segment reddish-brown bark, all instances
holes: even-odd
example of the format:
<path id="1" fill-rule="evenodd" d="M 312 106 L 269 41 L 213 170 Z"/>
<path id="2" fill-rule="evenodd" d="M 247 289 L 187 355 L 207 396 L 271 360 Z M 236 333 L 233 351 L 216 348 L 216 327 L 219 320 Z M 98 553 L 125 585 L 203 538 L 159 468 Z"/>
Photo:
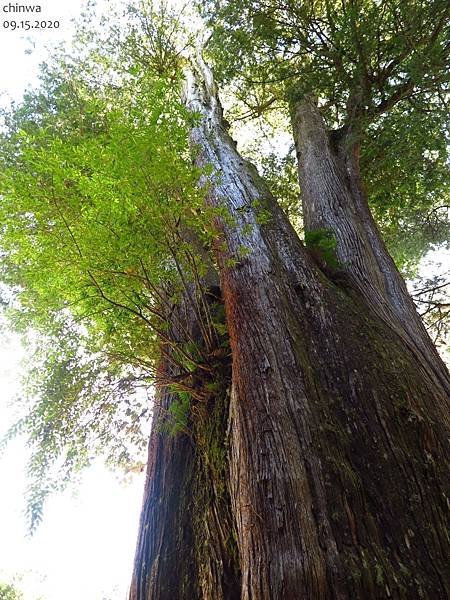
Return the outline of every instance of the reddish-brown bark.
<path id="1" fill-rule="evenodd" d="M 448 591 L 445 487 L 448 473 L 444 466 L 445 446 L 449 428 L 445 368 L 436 356 L 429 361 L 422 332 L 400 320 L 401 310 L 395 311 L 388 293 L 389 284 L 366 234 L 359 257 L 356 244 L 349 251 L 357 271 L 342 269 L 337 273 L 320 267 L 301 242 L 254 169 L 238 153 L 223 124 L 221 109 L 209 70 L 200 62 L 188 78 L 187 105 L 204 117 L 191 133 L 198 163 L 213 166 L 208 203 L 227 207 L 234 224 L 219 224 L 222 241 L 216 248 L 232 354 L 228 460 L 225 477 L 231 498 L 231 514 L 227 526 L 237 532 L 237 560 L 242 576 L 239 586 L 206 593 L 199 587 L 188 594 L 166 595 L 155 581 L 135 600 L 221 597 L 248 600 L 411 598 L 446 598 Z M 365 228 L 355 207 L 344 216 L 356 232 Z M 184 561 L 186 550 L 174 545 L 173 571 Z M 317 147 L 310 156 L 315 170 L 329 167 L 329 160 L 321 164 Z M 217 543 L 210 537 L 211 554 Z M 157 501 L 165 502 L 162 489 Z M 336 182 L 345 190 L 345 180 Z M 200 571 L 198 562 L 193 582 Z M 197 519 L 188 512 L 186 519 Z"/>

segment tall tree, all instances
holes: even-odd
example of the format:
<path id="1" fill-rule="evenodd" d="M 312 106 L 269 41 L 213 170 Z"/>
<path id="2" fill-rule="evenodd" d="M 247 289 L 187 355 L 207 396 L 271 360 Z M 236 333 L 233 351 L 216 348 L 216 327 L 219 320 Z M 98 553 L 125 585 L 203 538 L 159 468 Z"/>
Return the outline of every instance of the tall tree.
<path id="1" fill-rule="evenodd" d="M 260 69 L 273 76 L 263 85 L 289 109 L 297 150 L 305 226 L 305 245 L 253 165 L 240 156 L 224 118 L 213 76 L 201 55 L 181 60 L 172 42 L 166 12 L 140 11 L 141 32 L 128 41 L 134 60 L 118 86 L 92 85 L 84 74 L 58 79 L 51 72 L 45 94 L 32 96 L 10 116 L 2 145 L 3 268 L 10 284 L 18 286 L 21 300 L 16 321 L 38 324 L 55 339 L 63 329 L 88 340 L 82 353 L 70 352 L 45 382 L 43 400 L 24 423 L 49 454 L 62 452 L 64 436 L 78 441 L 68 458 L 87 441 L 70 427 L 73 413 L 81 425 L 93 411 L 127 434 L 126 419 L 91 383 L 97 369 L 78 385 L 76 375 L 94 357 L 111 374 L 104 384 L 151 378 L 158 386 L 149 451 L 148 469 L 130 599 L 135 600 L 185 598 L 228 599 L 361 598 L 446 598 L 448 593 L 445 489 L 448 475 L 444 462 L 448 428 L 449 376 L 426 334 L 370 212 L 359 172 L 358 149 L 373 116 L 398 108 L 416 84 L 424 94 L 438 94 L 445 53 L 445 13 L 439 3 L 379 6 L 375 3 L 269 3 L 263 6 L 241 2 L 223 4 L 217 15 L 217 68 L 235 78 L 238 67 L 226 52 L 223 30 L 244 65 L 245 87 Z M 405 44 L 416 30 L 420 7 L 425 21 L 433 15 L 437 25 L 418 40 L 421 60 Z M 370 58 L 387 76 L 361 88 Z M 436 63 L 431 80 L 422 67 L 425 56 Z M 184 74 L 184 106 L 178 101 L 180 69 Z M 367 23 L 379 16 L 372 38 Z M 392 31 L 405 34 L 393 42 Z M 358 10 L 366 19 L 361 30 Z"/>
<path id="2" fill-rule="evenodd" d="M 307 98 L 318 107 L 326 128 L 346 146 L 346 153 L 357 147 L 372 208 L 375 212 L 397 260 L 405 266 L 405 245 L 412 249 L 407 237 L 412 227 L 416 232 L 416 252 L 424 251 L 427 234 L 427 216 L 432 209 L 448 202 L 448 181 L 446 164 L 448 129 L 447 111 L 448 79 L 448 7 L 446 2 L 378 2 L 363 0 L 348 2 L 252 2 L 201 3 L 209 10 L 213 34 L 208 46 L 213 55 L 217 74 L 221 80 L 233 82 L 233 91 L 247 109 L 239 117 L 263 114 L 290 103 L 292 118 L 295 112 L 293 105 Z"/>
<path id="3" fill-rule="evenodd" d="M 306 235 L 311 250 L 306 254 L 255 171 L 240 157 L 226 131 L 211 74 L 204 67 L 191 76 L 187 103 L 204 116 L 203 127 L 195 128 L 191 137 L 203 164 L 214 164 L 218 178 L 212 180 L 209 202 L 216 206 L 225 203 L 234 218 L 233 227 L 222 228 L 224 242 L 217 250 L 232 351 L 231 430 L 229 461 L 232 506 L 237 525 L 240 566 L 242 571 L 241 598 L 397 597 L 446 595 L 445 571 L 429 576 L 443 556 L 437 533 L 434 559 L 412 557 L 408 536 L 396 520 L 420 522 L 413 504 L 410 475 L 424 459 L 420 441 L 413 452 L 409 428 L 392 399 L 398 397 L 424 401 L 423 412 L 430 406 L 422 390 L 434 388 L 440 407 L 429 425 L 436 432 L 447 421 L 448 374 L 432 346 L 369 211 L 359 169 L 361 134 L 376 116 L 392 109 L 423 83 L 424 71 L 415 71 L 414 80 L 394 85 L 387 74 L 385 90 L 374 92 L 373 107 L 366 97 L 360 100 L 361 82 L 359 75 L 342 87 L 344 124 L 334 117 L 335 128 L 328 127 L 314 97 L 321 92 L 314 65 L 314 42 L 300 50 L 304 71 L 282 64 L 283 94 L 289 105 L 298 155 Z M 284 33 L 279 32 L 286 13 L 299 36 L 288 41 L 300 48 L 307 32 L 320 46 L 321 16 L 296 4 L 270 5 L 234 3 L 225 6 L 225 17 L 235 16 L 239 26 L 234 31 L 219 29 L 216 53 L 228 69 L 233 59 L 227 51 L 230 44 L 239 60 L 250 55 L 252 75 L 280 67 L 276 50 L 290 54 Z M 446 8 L 435 5 L 429 10 L 440 15 L 428 41 L 416 44 L 437 57 L 437 80 L 447 57 L 443 43 Z M 425 376 L 415 392 L 394 366 L 401 356 Z M 334 18 L 357 26 L 357 8 L 354 4 L 340 12 L 334 7 Z M 359 42 L 340 24 L 332 32 L 350 46 Z M 321 72 L 325 86 L 336 85 L 343 72 L 330 76 L 329 67 Z M 251 250 L 235 269 L 226 268 L 229 260 L 235 260 L 242 246 Z M 399 40 L 399 58 L 390 46 L 392 68 L 409 54 Z M 425 538 L 428 515 L 418 535 L 431 554 L 431 548 Z M 333 288 L 329 303 L 319 272 Z M 443 505 L 436 525 L 440 531 L 445 520 Z M 419 13 L 405 12 L 417 28 Z M 377 31 L 379 39 L 389 38 L 389 33 Z M 271 47 L 266 36 L 278 37 Z M 374 465 L 381 474 L 373 481 Z M 354 337 L 364 340 L 365 352 Z M 420 562 L 424 579 L 417 576 Z M 408 465 L 410 453 L 419 452 Z M 147 597 L 155 597 L 150 584 Z M 351 55 L 350 70 L 357 60 Z M 333 30 L 332 17 L 326 32 Z M 277 76 L 272 86 L 280 88 Z M 366 14 L 367 32 L 371 26 Z"/>
<path id="4" fill-rule="evenodd" d="M 349 279 L 321 267 L 303 246 L 253 168 L 240 157 L 224 126 L 211 75 L 204 71 L 191 81 L 189 99 L 195 109 L 204 113 L 204 119 L 191 135 L 205 164 L 213 164 L 220 177 L 212 185 L 208 201 L 214 204 L 226 202 L 236 221 L 222 230 L 223 242 L 217 251 L 232 352 L 232 373 L 229 465 L 232 508 L 237 527 L 243 598 L 340 597 L 344 598 L 438 596 L 445 595 L 444 508 L 442 504 L 444 475 L 438 457 L 444 452 L 447 390 L 445 366 L 439 372 L 417 359 L 417 350 L 410 347 L 387 319 L 383 320 L 371 297 Z M 232 269 L 226 263 L 237 255 L 242 245 L 251 252 Z M 159 597 L 151 584 L 143 597 Z M 426 449 L 424 443 L 431 435 L 436 447 Z"/>

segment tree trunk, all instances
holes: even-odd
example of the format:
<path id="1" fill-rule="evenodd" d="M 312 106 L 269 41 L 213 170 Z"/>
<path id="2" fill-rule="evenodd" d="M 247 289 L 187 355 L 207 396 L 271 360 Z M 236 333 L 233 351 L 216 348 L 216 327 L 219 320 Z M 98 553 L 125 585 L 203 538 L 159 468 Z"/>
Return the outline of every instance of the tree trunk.
<path id="1" fill-rule="evenodd" d="M 386 296 L 385 287 L 374 270 L 365 274 L 366 287 L 355 277 L 338 277 L 321 267 L 302 243 L 252 166 L 241 157 L 226 130 L 211 73 L 202 62 L 189 74 L 186 94 L 188 106 L 203 117 L 191 133 L 198 164 L 212 165 L 208 201 L 214 207 L 225 207 L 231 218 L 217 222 L 220 234 L 216 249 L 232 354 L 229 438 L 227 473 L 232 515 L 228 527 L 236 527 L 239 565 L 242 576 L 239 591 L 198 596 L 250 600 L 409 598 L 446 598 L 446 558 L 449 544 L 445 534 L 445 485 L 444 450 L 449 427 L 446 405 L 445 368 L 434 356 L 432 369 L 422 347 L 411 343 L 393 316 L 393 308 L 383 311 L 375 298 Z M 165 595 L 155 581 L 137 600 L 191 598 L 197 595 Z M 363 249 L 353 248 L 351 257 L 362 272 L 369 267 Z M 174 573 L 186 556 L 172 543 Z M 214 537 L 210 537 L 211 553 L 215 545 Z"/>
<path id="2" fill-rule="evenodd" d="M 193 445 L 188 435 L 169 436 L 157 430 L 176 395 L 166 391 L 160 391 L 153 414 L 154 424 L 150 439 L 147 472 L 138 543 L 135 558 L 135 567 L 131 589 L 130 599 L 186 598 L 199 596 L 196 559 L 193 538 L 192 514 L 193 510 L 191 492 L 195 478 L 194 467 L 195 462 Z"/>
<path id="3" fill-rule="evenodd" d="M 227 356 L 214 360 L 205 372 L 199 370 L 185 373 L 178 363 L 172 360 L 175 351 L 187 342 L 206 349 L 206 354 L 214 348 L 208 348 L 212 335 L 203 335 L 208 324 L 200 324 L 202 301 L 197 305 L 193 289 L 186 289 L 183 300 L 171 310 L 171 327 L 167 336 L 175 343 L 161 345 L 162 357 L 156 380 L 158 381 L 149 446 L 146 481 L 129 600 L 191 599 L 220 600 L 238 597 L 240 578 L 234 527 L 232 519 L 228 477 L 227 436 L 229 413 L 229 396 L 230 362 Z M 170 408 L 180 399 L 177 390 L 182 374 L 183 389 L 191 389 L 192 395 L 188 420 L 178 432 L 171 427 Z M 204 283 L 203 302 L 217 282 L 211 269 Z M 213 392 L 204 393 L 211 382 L 210 367 L 213 366 Z"/>
<path id="4" fill-rule="evenodd" d="M 327 230 L 335 234 L 337 255 L 340 263 L 340 271 L 348 275 L 353 283 L 370 302 L 373 309 L 404 338 L 406 343 L 416 352 L 416 356 L 441 382 L 450 394 L 450 382 L 447 373 L 442 370 L 441 361 L 407 290 L 405 283 L 387 250 L 369 208 L 359 169 L 359 136 L 350 128 L 333 131 L 327 130 L 319 110 L 313 101 L 307 99 L 300 102 L 291 102 L 291 120 L 297 151 L 299 175 L 302 197 L 305 231 Z"/>
<path id="5" fill-rule="evenodd" d="M 197 417 L 197 423 L 190 422 L 191 433 L 169 434 L 163 427 L 169 406 L 176 400 L 176 394 L 161 388 L 157 397 L 149 446 L 147 473 L 130 596 L 130 600 L 191 599 L 220 600 L 239 597 L 240 580 L 227 480 L 226 431 L 228 423 L 228 396 L 226 391 L 211 398 Z M 162 369 L 171 368 L 164 363 Z"/>

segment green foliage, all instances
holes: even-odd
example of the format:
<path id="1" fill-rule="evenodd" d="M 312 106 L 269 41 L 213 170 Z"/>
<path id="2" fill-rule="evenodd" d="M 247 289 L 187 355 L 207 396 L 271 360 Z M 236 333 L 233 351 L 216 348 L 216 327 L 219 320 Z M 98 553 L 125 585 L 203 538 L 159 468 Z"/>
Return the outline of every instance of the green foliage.
<path id="1" fill-rule="evenodd" d="M 225 309 L 223 304 L 217 304 L 212 310 L 212 321 L 214 328 L 217 332 L 219 336 L 226 338 L 222 340 L 228 344 L 227 332 L 228 332 L 226 323 L 225 314 Z"/>
<path id="2" fill-rule="evenodd" d="M 447 111 L 431 106 L 425 111 L 411 104 L 408 108 L 395 109 L 381 121 L 367 128 L 366 139 L 362 146 L 361 165 L 371 206 L 389 249 L 397 264 L 408 277 L 413 277 L 420 259 L 433 244 L 449 244 L 449 218 L 448 135 L 448 124 Z"/>
<path id="3" fill-rule="evenodd" d="M 146 1 L 141 1 L 137 3 L 129 3 L 127 11 L 131 31 L 126 39 L 125 46 L 128 55 L 133 58 L 132 71 L 143 69 L 147 73 L 151 72 L 159 76 L 177 77 L 182 61 L 182 50 L 192 43 L 193 32 L 188 32 L 183 22 L 183 16 L 186 6 L 180 10 L 176 10 L 163 0 L 158 2 Z"/>
<path id="4" fill-rule="evenodd" d="M 260 141 L 275 136 L 280 127 L 273 113 L 286 117 L 288 104 L 309 96 L 317 100 L 326 123 L 331 130 L 347 126 L 361 142 L 361 166 L 372 209 L 395 260 L 406 275 L 413 275 L 419 260 L 434 243 L 448 242 L 449 220 L 439 206 L 448 205 L 448 112 L 449 34 L 448 3 L 444 1 L 398 0 L 387 3 L 376 0 L 287 2 L 243 0 L 217 3 L 212 0 L 201 0 L 199 4 L 213 31 L 207 50 L 214 61 L 216 76 L 228 84 L 236 102 L 229 115 L 239 119 L 261 117 L 265 120 L 265 132 Z M 273 190 L 285 203 L 288 197 L 283 175 L 281 190 L 276 183 Z M 272 180 L 269 154 L 266 172 Z M 272 135 L 267 130 L 269 120 L 272 126 Z M 256 155 L 262 155 L 260 143 Z"/>
<path id="5" fill-rule="evenodd" d="M 168 408 L 168 414 L 163 417 L 159 426 L 161 431 L 171 436 L 175 436 L 180 433 L 187 433 L 190 412 L 191 396 L 187 391 L 175 392 L 176 396 Z"/>
<path id="6" fill-rule="evenodd" d="M 11 326 L 31 338 L 32 351 L 20 418 L 6 438 L 23 432 L 28 438 L 32 453 L 29 469 L 28 517 L 32 528 L 40 521 L 45 496 L 64 485 L 99 453 L 112 462 L 131 469 L 142 453 L 150 400 L 140 389 L 150 386 L 163 345 L 171 346 L 171 314 L 186 290 L 197 290 L 208 267 L 208 246 L 215 233 L 211 224 L 216 214 L 204 208 L 204 191 L 199 184 L 200 172 L 192 166 L 186 135 L 195 117 L 187 112 L 180 101 L 180 84 L 178 74 L 132 66 L 132 57 L 103 57 L 96 52 L 86 53 L 79 68 L 69 56 L 61 56 L 43 69 L 40 89 L 26 94 L 23 101 L 3 114 L 4 127 L 0 136 L 0 274 L 13 295 L 6 312 Z M 170 351 L 172 361 L 181 371 L 194 369 L 199 349 L 186 347 Z M 183 420 L 174 407 L 175 427 Z"/>
<path id="7" fill-rule="evenodd" d="M 142 388 L 148 386 L 150 379 L 102 352 L 93 353 L 89 349 L 89 341 L 82 332 L 61 327 L 59 342 L 50 337 L 40 337 L 30 346 L 29 369 L 23 385 L 24 397 L 17 401 L 16 408 L 20 408 L 22 416 L 9 432 L 9 438 L 18 433 L 26 436 L 32 454 L 28 466 L 29 489 L 27 496 L 27 517 L 31 531 L 38 525 L 42 517 L 42 507 L 47 496 L 54 491 L 60 490 L 97 456 L 104 456 L 106 460 L 127 470 L 133 467 L 141 458 L 146 446 L 145 430 L 149 415 L 149 398 Z"/>
<path id="8" fill-rule="evenodd" d="M 299 2 L 293 0 L 286 2 L 245 0 L 221 2 L 219 6 L 215 1 L 203 0 L 200 4 L 214 32 L 209 47 L 222 80 L 239 79 L 242 84 L 241 93 L 243 97 L 249 88 L 269 89 L 271 93 L 284 93 L 286 82 L 289 95 L 297 99 L 310 94 L 323 99 L 324 113 L 331 124 L 342 125 L 356 108 L 360 113 L 373 114 L 373 109 L 396 93 L 403 98 L 412 86 L 421 91 L 434 90 L 446 81 L 448 18 L 448 5 L 445 1 L 398 0 L 380 5 L 379 0 L 357 0 L 343 3 L 326 0 Z M 408 90 L 399 87 L 408 81 Z"/>
<path id="9" fill-rule="evenodd" d="M 336 247 L 337 243 L 333 231 L 325 229 L 317 229 L 319 230 L 305 231 L 305 245 L 312 250 L 317 256 L 321 260 L 331 267 L 335 269 L 339 267 L 339 262 L 336 253 Z"/>
<path id="10" fill-rule="evenodd" d="M 4 583 L 0 583 L 0 600 L 21 600 L 24 598 L 23 593 L 14 586 L 10 584 Z"/>
<path id="11" fill-rule="evenodd" d="M 281 207 L 300 233 L 302 226 L 301 207 L 300 198 L 300 191 L 298 181 L 298 173 L 295 154 L 292 147 L 287 154 L 281 156 L 274 152 L 261 156 L 261 172 L 271 191 L 275 198 L 277 198 Z"/>
<path id="12" fill-rule="evenodd" d="M 4 113 L 0 144 L 0 274 L 14 298 L 2 301 L 12 326 L 30 338 L 31 357 L 20 419 L 7 435 L 24 432 L 31 446 L 29 516 L 32 527 L 41 519 L 43 500 L 102 452 L 112 463 L 133 466 L 142 448 L 149 401 L 141 389 L 151 385 L 158 360 L 169 357 L 178 375 L 196 377 L 214 349 L 228 353 L 227 330 L 221 301 L 209 305 L 201 281 L 214 264 L 209 248 L 218 235 L 213 224 L 219 217 L 231 227 L 235 224 L 225 209 L 207 209 L 201 172 L 192 165 L 187 133 L 197 117 L 187 112 L 180 101 L 182 58 L 180 48 L 190 43 L 178 17 L 165 7 L 147 3 L 127 9 L 131 27 L 125 29 L 118 20 L 96 37 L 86 22 L 78 31 L 74 53 L 61 53 L 42 69 L 41 88 L 26 94 L 22 102 Z M 374 0 L 342 3 L 323 1 L 312 3 L 243 1 L 206 4 L 214 23 L 210 47 L 221 79 L 230 81 L 247 117 L 286 109 L 288 101 L 314 93 L 330 128 L 351 124 L 362 140 L 362 165 L 374 212 L 399 265 L 410 271 L 430 243 L 447 238 L 441 209 L 448 201 L 446 166 L 448 148 L 441 97 L 445 87 L 443 1 L 423 3 L 411 0 L 381 5 Z M 272 190 L 297 228 L 301 229 L 294 156 L 263 152 L 258 162 Z M 171 436 L 187 430 L 195 391 L 177 388 L 164 425 Z M 326 230 L 305 233 L 306 243 L 329 267 L 338 268 L 334 237 Z M 191 340 L 175 308 L 188 296 L 209 349 Z M 223 383 L 204 379 L 204 394 L 219 392 Z M 268 224 L 272 215 L 255 203 L 258 223 Z M 223 458 L 211 437 L 211 460 L 221 466 Z M 243 246 L 227 265 L 234 268 L 248 250 Z M 284 118 L 273 120 L 271 131 L 285 129 Z"/>

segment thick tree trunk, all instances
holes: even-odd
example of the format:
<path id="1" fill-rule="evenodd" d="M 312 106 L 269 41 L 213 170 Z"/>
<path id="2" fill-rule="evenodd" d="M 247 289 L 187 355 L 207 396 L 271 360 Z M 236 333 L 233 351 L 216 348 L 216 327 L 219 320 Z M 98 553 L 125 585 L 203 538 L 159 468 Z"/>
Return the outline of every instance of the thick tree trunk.
<path id="1" fill-rule="evenodd" d="M 449 428 L 444 366 L 435 359 L 432 370 L 420 347 L 409 343 L 397 322 L 393 323 L 392 311 L 383 312 L 359 280 L 351 277 L 336 278 L 320 268 L 302 244 L 254 169 L 239 155 L 224 126 L 221 109 L 209 70 L 200 62 L 188 78 L 187 105 L 204 118 L 192 133 L 198 164 L 213 166 L 208 202 L 213 206 L 226 208 L 233 220 L 218 221 L 220 236 L 216 248 L 232 353 L 228 476 L 232 513 L 228 527 L 237 526 L 238 562 L 242 573 L 239 593 L 234 589 L 228 596 L 219 590 L 216 596 L 249 600 L 409 598 L 446 598 L 446 558 L 447 554 L 444 451 Z M 187 595 L 164 595 L 155 581 L 139 599 L 191 598 Z M 370 271 L 365 276 L 368 285 L 382 298 L 384 286 Z M 173 571 L 186 559 L 174 546 Z M 364 272 L 365 256 L 351 255 Z"/>
<path id="2" fill-rule="evenodd" d="M 318 108 L 311 99 L 291 103 L 291 120 L 297 150 L 299 174 L 301 188 L 305 231 L 326 230 L 333 232 L 337 243 L 337 255 L 340 262 L 339 270 L 347 274 L 353 283 L 368 300 L 375 311 L 401 335 L 412 349 L 417 349 L 416 356 L 437 377 L 450 393 L 450 383 L 447 373 L 443 373 L 440 359 L 408 292 L 405 283 L 387 250 L 370 210 L 360 174 L 358 137 L 351 129 L 328 131 Z"/>
<path id="3" fill-rule="evenodd" d="M 162 359 L 156 378 L 158 382 L 149 447 L 147 473 L 130 594 L 130 600 L 192 599 L 219 600 L 239 597 L 240 577 L 234 527 L 232 519 L 228 477 L 227 438 L 229 415 L 229 394 L 230 364 L 228 356 L 213 363 L 213 393 L 203 394 L 208 384 L 212 382 L 211 375 L 200 372 L 188 372 L 189 380 L 183 379 L 183 385 L 187 388 L 191 386 L 192 396 L 188 421 L 179 432 L 170 431 L 170 407 L 180 399 L 176 391 L 183 370 L 171 360 L 175 347 L 166 344 L 162 347 Z M 176 349 L 187 342 L 208 349 L 211 335 L 204 336 L 205 327 L 200 326 L 201 315 L 192 290 L 186 290 L 183 301 L 171 310 L 171 327 L 167 336 L 173 340 Z M 206 295 L 216 282 L 212 270 L 204 282 Z M 193 399 L 197 393 L 203 400 Z"/>

